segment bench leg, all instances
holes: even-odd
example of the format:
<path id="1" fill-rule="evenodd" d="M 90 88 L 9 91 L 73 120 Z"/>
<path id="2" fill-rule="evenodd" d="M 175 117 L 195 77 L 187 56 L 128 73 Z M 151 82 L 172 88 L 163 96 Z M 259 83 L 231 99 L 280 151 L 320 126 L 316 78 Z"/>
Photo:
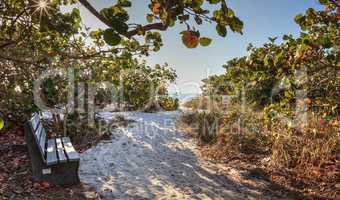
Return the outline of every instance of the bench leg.
<path id="1" fill-rule="evenodd" d="M 49 166 L 51 167 L 47 167 L 46 166 L 45 171 L 51 172 L 50 173 L 43 175 L 43 179 L 49 182 L 50 183 L 58 185 L 75 185 L 80 183 L 80 181 L 78 173 L 79 166 L 79 162 L 69 162 L 67 163 L 62 163 L 57 165 Z"/>

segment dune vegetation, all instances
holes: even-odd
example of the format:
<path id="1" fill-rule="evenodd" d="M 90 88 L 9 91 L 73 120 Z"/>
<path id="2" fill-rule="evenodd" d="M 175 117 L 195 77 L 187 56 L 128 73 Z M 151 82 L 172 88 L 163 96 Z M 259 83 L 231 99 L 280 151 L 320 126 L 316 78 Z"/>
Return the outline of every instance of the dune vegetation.
<path id="1" fill-rule="evenodd" d="M 248 46 L 249 55 L 231 60 L 224 65 L 225 73 L 221 75 L 215 75 L 203 80 L 203 95 L 185 103 L 184 106 L 194 110 L 190 113 L 184 114 L 180 122 L 181 127 L 197 137 L 205 147 L 203 153 L 215 159 L 228 161 L 239 158 L 247 162 L 260 163 L 269 171 L 284 170 L 288 178 L 290 173 L 296 179 L 302 180 L 304 184 L 312 188 L 317 186 L 320 191 L 330 191 L 335 198 L 338 188 L 339 169 L 340 97 L 340 81 L 339 76 L 340 56 L 340 47 L 339 10 L 331 9 L 329 7 L 322 11 L 308 9 L 306 13 L 297 15 L 294 20 L 301 26 L 301 33 L 299 37 L 295 38 L 289 35 L 284 35 L 281 42 L 276 42 L 277 38 L 269 38 L 269 42 L 260 47 Z"/>

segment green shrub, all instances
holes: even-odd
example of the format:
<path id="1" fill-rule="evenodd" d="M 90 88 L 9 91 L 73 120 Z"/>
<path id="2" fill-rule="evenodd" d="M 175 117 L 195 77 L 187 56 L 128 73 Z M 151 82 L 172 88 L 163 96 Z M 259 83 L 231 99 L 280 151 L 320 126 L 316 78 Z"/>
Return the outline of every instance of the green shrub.
<path id="1" fill-rule="evenodd" d="M 175 98 L 168 96 L 163 97 L 165 96 L 158 98 L 158 102 L 160 106 L 160 107 L 166 111 L 173 111 L 178 109 L 179 105 L 179 100 L 176 98 Z"/>

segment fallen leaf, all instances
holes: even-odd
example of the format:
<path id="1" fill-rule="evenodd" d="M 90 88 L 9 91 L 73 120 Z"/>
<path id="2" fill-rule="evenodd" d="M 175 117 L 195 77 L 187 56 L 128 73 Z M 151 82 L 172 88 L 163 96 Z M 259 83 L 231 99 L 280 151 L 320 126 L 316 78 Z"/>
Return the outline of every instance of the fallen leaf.
<path id="1" fill-rule="evenodd" d="M 42 189 L 46 189 L 50 187 L 50 184 L 46 181 L 41 182 L 40 185 L 44 188 Z"/>

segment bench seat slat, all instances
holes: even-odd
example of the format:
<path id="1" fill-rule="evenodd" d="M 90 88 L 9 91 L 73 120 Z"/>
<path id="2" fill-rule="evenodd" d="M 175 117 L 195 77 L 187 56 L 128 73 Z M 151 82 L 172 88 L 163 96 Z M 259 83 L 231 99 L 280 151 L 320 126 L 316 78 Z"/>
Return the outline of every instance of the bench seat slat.
<path id="1" fill-rule="evenodd" d="M 40 118 L 38 113 L 35 113 L 31 119 L 30 122 L 31 120 L 32 129 L 33 127 L 33 132 L 35 132 L 36 131 L 39 124 Z"/>
<path id="2" fill-rule="evenodd" d="M 64 150 L 64 146 L 63 148 L 62 142 L 60 138 L 56 138 L 57 151 L 59 159 L 60 164 L 61 163 L 63 163 L 67 162 L 67 160 Z"/>
<path id="3" fill-rule="evenodd" d="M 48 142 L 46 152 L 47 150 L 46 163 L 48 165 L 53 165 L 58 163 L 57 152 L 56 148 L 56 144 L 55 139 L 49 139 Z"/>
<path id="4" fill-rule="evenodd" d="M 79 161 L 79 155 L 74 148 L 71 142 L 69 137 L 63 137 L 62 139 L 64 146 L 65 151 L 69 161 Z"/>
<path id="5" fill-rule="evenodd" d="M 44 128 L 42 128 L 40 139 L 39 144 L 40 148 L 42 152 L 43 157 L 44 157 L 46 149 L 46 133 Z"/>
<path id="6" fill-rule="evenodd" d="M 34 135 L 38 144 L 39 144 L 41 133 L 43 128 L 42 125 L 41 121 L 38 125 L 38 126 L 35 132 L 34 131 Z"/>

